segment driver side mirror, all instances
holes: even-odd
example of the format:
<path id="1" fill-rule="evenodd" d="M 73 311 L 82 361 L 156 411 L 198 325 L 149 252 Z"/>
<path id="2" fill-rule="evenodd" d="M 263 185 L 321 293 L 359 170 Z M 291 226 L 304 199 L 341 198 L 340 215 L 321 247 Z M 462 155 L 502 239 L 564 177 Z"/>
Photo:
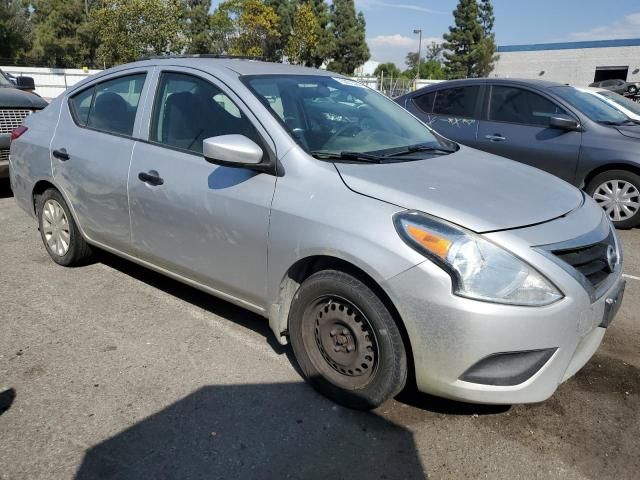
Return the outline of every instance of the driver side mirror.
<path id="1" fill-rule="evenodd" d="M 222 135 L 208 138 L 203 141 L 203 153 L 205 160 L 211 163 L 228 167 L 245 168 L 257 167 L 261 163 L 264 153 L 261 147 L 244 135 L 234 134 L 229 135 Z"/>
<path id="2" fill-rule="evenodd" d="M 578 122 L 573 118 L 567 115 L 560 114 L 550 117 L 549 122 L 550 127 L 564 130 L 571 131 L 579 130 L 580 126 Z"/>
<path id="3" fill-rule="evenodd" d="M 21 90 L 31 91 L 35 90 L 35 83 L 33 78 L 32 77 L 24 76 L 18 76 L 20 77 L 16 77 L 16 86 Z"/>

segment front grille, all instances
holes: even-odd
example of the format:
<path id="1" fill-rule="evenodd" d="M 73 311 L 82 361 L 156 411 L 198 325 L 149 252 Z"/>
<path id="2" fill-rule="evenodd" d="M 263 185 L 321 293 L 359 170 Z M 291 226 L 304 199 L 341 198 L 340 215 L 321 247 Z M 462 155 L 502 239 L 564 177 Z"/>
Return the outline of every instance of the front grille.
<path id="1" fill-rule="evenodd" d="M 9 157 L 9 152 L 11 152 L 7 149 L 0 149 L 0 162 L 4 161 L 8 161 Z"/>
<path id="2" fill-rule="evenodd" d="M 609 264 L 609 258 L 612 252 L 614 255 L 614 266 L 618 254 L 613 235 L 609 235 L 607 238 L 595 244 L 568 249 L 556 250 L 551 252 L 561 260 L 571 266 L 587 279 L 590 285 L 596 289 L 605 282 L 608 277 L 613 271 Z"/>
<path id="3" fill-rule="evenodd" d="M 32 110 L 26 109 L 0 109 L 0 134 L 7 134 L 12 132 L 13 130 L 21 125 L 25 117 L 32 113 Z"/>

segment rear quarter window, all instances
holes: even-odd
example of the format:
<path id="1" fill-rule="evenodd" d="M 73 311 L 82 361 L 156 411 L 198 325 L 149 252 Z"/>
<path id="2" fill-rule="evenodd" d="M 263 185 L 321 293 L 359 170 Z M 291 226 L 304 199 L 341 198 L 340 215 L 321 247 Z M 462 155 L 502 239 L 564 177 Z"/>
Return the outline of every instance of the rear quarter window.
<path id="1" fill-rule="evenodd" d="M 426 94 L 419 95 L 413 98 L 413 101 L 419 110 L 425 113 L 432 113 L 433 109 L 434 101 L 436 96 L 436 92 L 424 93 Z"/>
<path id="2" fill-rule="evenodd" d="M 459 87 L 441 90 L 437 91 L 436 94 L 433 109 L 433 113 L 439 115 L 444 115 L 454 117 L 465 117 L 470 118 L 474 117 L 476 104 L 480 90 L 480 86 L 471 86 L 467 87 Z"/>

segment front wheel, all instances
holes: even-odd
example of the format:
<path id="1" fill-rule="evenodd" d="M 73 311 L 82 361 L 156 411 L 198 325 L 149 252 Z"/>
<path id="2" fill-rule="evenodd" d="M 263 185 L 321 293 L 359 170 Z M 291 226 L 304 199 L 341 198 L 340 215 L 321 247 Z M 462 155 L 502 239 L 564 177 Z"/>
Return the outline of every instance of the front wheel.
<path id="1" fill-rule="evenodd" d="M 632 228 L 640 224 L 640 176 L 634 173 L 623 170 L 611 170 L 599 174 L 590 181 L 587 187 L 586 191 L 605 211 L 614 224 L 616 228 L 625 229 Z"/>
<path id="2" fill-rule="evenodd" d="M 350 408 L 363 409 L 375 408 L 401 391 L 407 379 L 407 364 L 406 353 L 400 332 L 391 314 L 379 297 L 363 282 L 343 272 L 328 270 L 315 273 L 303 282 L 293 300 L 289 320 L 290 340 L 297 360 L 306 378 L 317 390 L 331 399 Z"/>

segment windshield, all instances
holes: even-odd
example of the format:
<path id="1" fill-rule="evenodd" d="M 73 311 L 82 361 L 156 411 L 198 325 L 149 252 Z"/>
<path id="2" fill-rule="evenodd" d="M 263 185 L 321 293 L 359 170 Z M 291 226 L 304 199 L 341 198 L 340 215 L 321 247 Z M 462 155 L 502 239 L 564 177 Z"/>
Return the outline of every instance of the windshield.
<path id="1" fill-rule="evenodd" d="M 569 86 L 564 86 L 560 87 L 552 87 L 551 90 L 557 95 L 579 110 L 593 121 L 608 124 L 616 124 L 628 122 L 628 117 L 607 103 L 606 101 L 586 92 L 581 91 Z"/>
<path id="2" fill-rule="evenodd" d="M 5 76 L 4 74 L 5 73 L 0 70 L 0 86 L 7 86 L 12 87 L 13 85 Z"/>
<path id="3" fill-rule="evenodd" d="M 606 90 L 607 91 L 598 91 L 598 95 L 599 94 L 605 97 L 611 101 L 621 106 L 635 114 L 640 116 L 640 104 L 636 102 L 617 93 Z"/>
<path id="4" fill-rule="evenodd" d="M 395 150 L 417 145 L 432 146 L 440 149 L 443 145 L 427 127 L 390 99 L 354 81 L 342 78 L 325 76 L 277 75 L 243 77 L 243 81 L 285 127 L 293 138 L 309 153 L 325 152 L 329 154 L 337 154 L 341 152 L 379 154 L 387 154 Z"/>

